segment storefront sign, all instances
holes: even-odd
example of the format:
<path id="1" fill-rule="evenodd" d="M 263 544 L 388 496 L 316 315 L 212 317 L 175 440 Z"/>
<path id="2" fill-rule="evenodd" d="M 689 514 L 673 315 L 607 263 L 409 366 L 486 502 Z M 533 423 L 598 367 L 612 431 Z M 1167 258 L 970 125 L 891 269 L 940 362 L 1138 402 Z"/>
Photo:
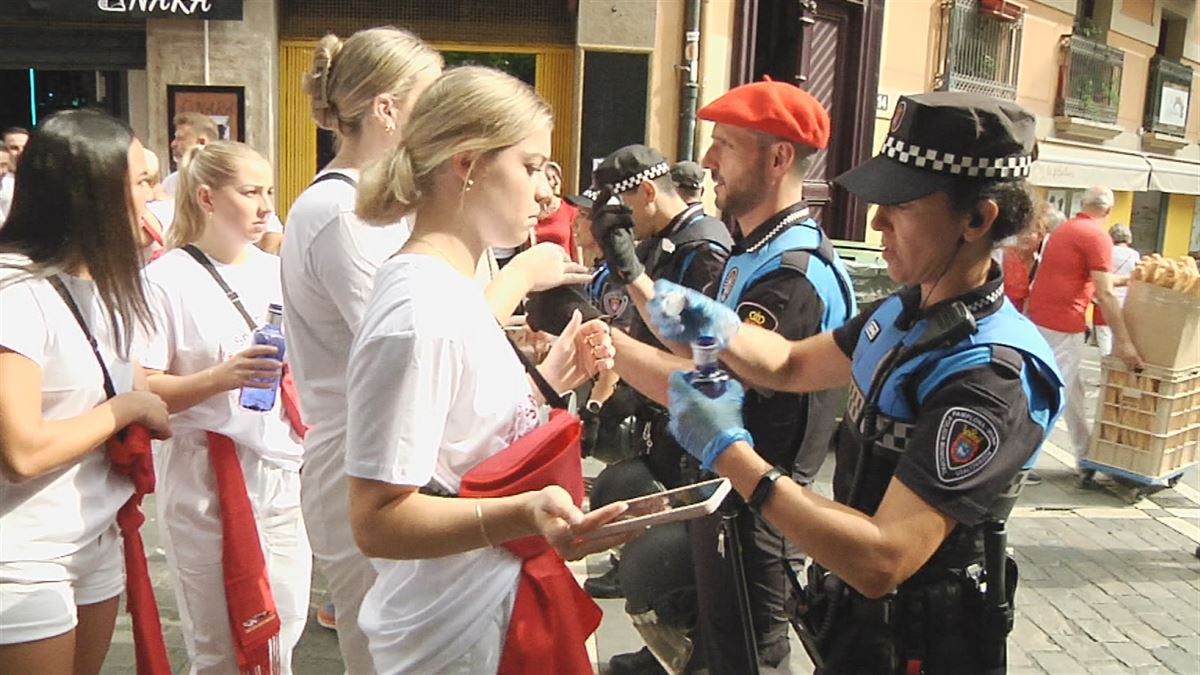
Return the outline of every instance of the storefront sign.
<path id="1" fill-rule="evenodd" d="M 243 15 L 243 0 L 17 0 L 13 3 L 3 2 L 4 9 L 0 9 L 0 15 L 12 15 L 26 17 L 64 17 L 105 19 L 148 18 L 167 18 L 201 20 L 241 20 Z"/>

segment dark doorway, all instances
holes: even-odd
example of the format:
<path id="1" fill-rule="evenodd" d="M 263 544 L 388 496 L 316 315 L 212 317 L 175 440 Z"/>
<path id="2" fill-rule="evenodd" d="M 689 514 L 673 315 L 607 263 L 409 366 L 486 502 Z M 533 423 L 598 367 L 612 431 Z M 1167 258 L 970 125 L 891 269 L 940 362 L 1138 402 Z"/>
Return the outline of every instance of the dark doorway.
<path id="1" fill-rule="evenodd" d="M 0 128 L 15 126 L 31 128 L 44 118 L 60 110 L 88 108 L 98 109 L 117 117 L 123 117 L 123 73 L 112 71 L 60 71 L 33 69 L 0 70 Z"/>
<path id="2" fill-rule="evenodd" d="M 734 79 L 736 84 L 762 80 L 766 76 L 802 87 L 825 105 L 832 119 L 830 146 L 818 154 L 804 185 L 805 198 L 831 238 L 862 240 L 865 234 L 866 206 L 832 183 L 834 177 L 872 156 L 882 26 L 883 0 L 739 0 L 737 37 L 740 42 L 735 50 Z"/>

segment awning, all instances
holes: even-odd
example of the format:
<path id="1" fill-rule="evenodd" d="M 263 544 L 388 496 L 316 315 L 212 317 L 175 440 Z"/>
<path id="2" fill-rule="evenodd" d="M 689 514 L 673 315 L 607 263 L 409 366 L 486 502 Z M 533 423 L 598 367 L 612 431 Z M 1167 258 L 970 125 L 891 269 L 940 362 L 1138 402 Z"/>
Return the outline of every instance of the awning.
<path id="1" fill-rule="evenodd" d="M 1200 162 L 1191 162 L 1150 156 L 1146 156 L 1151 167 L 1149 182 L 1149 189 L 1166 193 L 1200 195 Z"/>
<path id="2" fill-rule="evenodd" d="M 1085 189 L 1097 185 L 1103 185 L 1115 191 L 1145 192 L 1150 179 L 1151 167 L 1145 156 L 1043 141 L 1038 144 L 1038 158 L 1033 164 L 1029 183 L 1044 187 Z"/>

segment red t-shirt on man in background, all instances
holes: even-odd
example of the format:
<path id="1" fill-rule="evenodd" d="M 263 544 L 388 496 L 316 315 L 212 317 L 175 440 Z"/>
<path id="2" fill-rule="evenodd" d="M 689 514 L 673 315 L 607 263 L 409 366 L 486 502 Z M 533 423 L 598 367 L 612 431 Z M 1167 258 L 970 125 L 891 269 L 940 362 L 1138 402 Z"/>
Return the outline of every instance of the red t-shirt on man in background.
<path id="1" fill-rule="evenodd" d="M 576 259 L 577 251 L 572 225 L 578 210 L 564 200 L 560 202 L 559 208 L 544 219 L 539 219 L 535 228 L 535 235 L 538 243 L 545 242 L 555 243 L 564 249 L 572 260 Z"/>
<path id="2" fill-rule="evenodd" d="M 1086 329 L 1086 311 L 1093 298 L 1095 290 L 1091 277 L 1092 271 L 1112 272 L 1113 242 L 1097 219 L 1080 213 L 1056 229 L 1049 237 L 1031 289 L 1026 313 L 1037 326 L 1064 333 L 1083 333 Z"/>
<path id="3" fill-rule="evenodd" d="M 1004 291 L 1009 300 L 1019 311 L 1024 312 L 1029 293 L 1029 269 L 1022 257 L 1022 251 L 1017 247 L 1007 247 L 1003 248 L 1002 267 L 1004 278 Z"/>

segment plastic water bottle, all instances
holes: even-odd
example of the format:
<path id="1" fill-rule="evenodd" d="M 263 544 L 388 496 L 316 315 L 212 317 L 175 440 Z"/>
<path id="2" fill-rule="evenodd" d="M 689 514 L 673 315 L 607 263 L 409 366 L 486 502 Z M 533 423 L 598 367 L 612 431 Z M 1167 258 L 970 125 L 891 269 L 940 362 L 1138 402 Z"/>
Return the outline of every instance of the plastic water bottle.
<path id="1" fill-rule="evenodd" d="M 268 319 L 266 325 L 259 328 L 253 333 L 253 342 L 254 346 L 269 345 L 276 347 L 278 353 L 259 357 L 282 361 L 285 353 L 285 340 L 281 329 L 283 310 L 282 305 L 271 303 L 268 308 Z M 279 376 L 270 379 L 258 378 L 262 383 L 270 382 L 272 386 L 264 389 L 249 387 L 242 387 L 238 403 L 245 409 L 266 413 L 274 408 L 279 386 Z"/>
<path id="2" fill-rule="evenodd" d="M 729 375 L 720 365 L 718 358 L 718 344 L 716 339 L 710 336 L 702 336 L 692 343 L 694 370 L 687 375 L 688 382 L 696 389 L 710 398 L 718 398 L 726 391 Z"/>

